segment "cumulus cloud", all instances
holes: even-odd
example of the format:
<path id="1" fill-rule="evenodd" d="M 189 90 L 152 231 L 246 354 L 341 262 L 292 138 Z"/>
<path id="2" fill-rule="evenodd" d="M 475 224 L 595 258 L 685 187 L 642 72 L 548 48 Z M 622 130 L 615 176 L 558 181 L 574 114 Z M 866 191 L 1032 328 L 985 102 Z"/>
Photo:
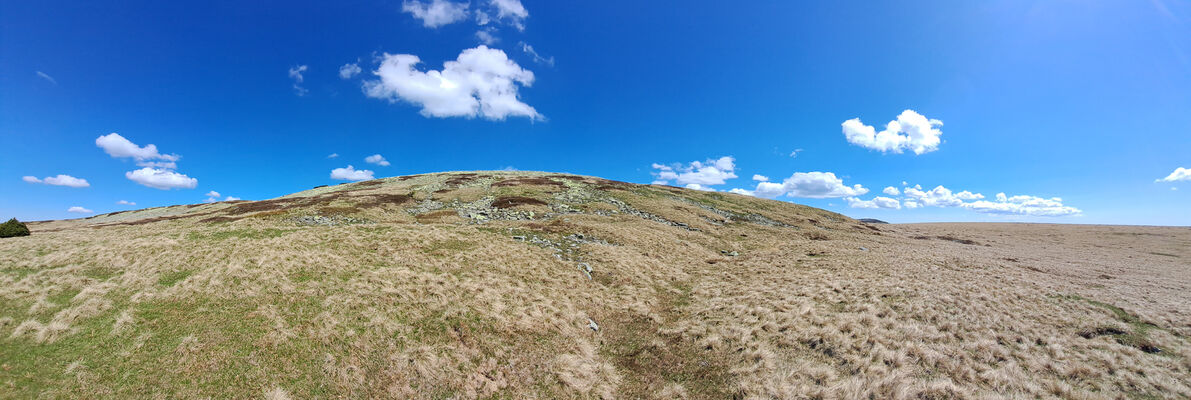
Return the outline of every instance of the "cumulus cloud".
<path id="1" fill-rule="evenodd" d="M 668 184 L 673 181 L 680 185 L 689 186 L 694 184 L 701 188 L 705 188 L 709 185 L 717 185 L 724 184 L 727 179 L 732 179 L 737 177 L 734 172 L 735 168 L 734 158 L 730 156 L 726 156 L 716 159 L 709 159 L 703 162 L 695 161 L 685 165 L 681 164 L 665 165 L 654 163 L 651 167 L 657 171 L 652 172 L 656 179 L 653 184 Z"/>
<path id="2" fill-rule="evenodd" d="M 853 197 L 865 194 L 869 191 L 859 184 L 848 186 L 832 172 L 796 172 L 781 183 L 771 182 L 759 182 L 752 192 L 757 197 L 774 198 L 784 195 L 792 197 L 815 198 L 830 198 Z"/>
<path id="3" fill-rule="evenodd" d="M 378 154 L 374 154 L 365 158 L 366 163 L 375 164 L 381 166 L 389 166 L 390 162 L 385 159 L 382 155 Z"/>
<path id="4" fill-rule="evenodd" d="M 126 200 L 120 200 L 116 202 L 116 204 L 121 205 L 135 206 L 136 204 L 135 202 L 131 202 Z"/>
<path id="5" fill-rule="evenodd" d="M 126 172 L 126 178 L 144 186 L 162 190 L 177 189 L 194 189 L 197 185 L 197 179 L 191 178 L 185 175 L 170 170 L 164 169 L 145 167 L 137 170 Z"/>
<path id="6" fill-rule="evenodd" d="M 219 192 L 212 190 L 204 195 L 208 197 L 203 201 L 206 203 L 212 203 L 221 201 L 220 199 L 221 195 Z M 239 197 L 230 196 L 226 196 L 222 201 L 234 201 L 241 200 Z"/>
<path id="7" fill-rule="evenodd" d="M 519 44 L 525 54 L 530 55 L 535 63 L 543 64 L 549 66 L 553 67 L 555 63 L 554 56 L 544 57 L 539 54 L 532 46 L 524 42 L 520 42 Z"/>
<path id="8" fill-rule="evenodd" d="M 86 180 L 67 175 L 59 174 L 59 175 L 42 179 L 32 176 L 23 176 L 22 180 L 29 183 L 37 183 L 49 185 L 70 187 L 77 188 L 89 187 L 90 185 Z"/>
<path id="9" fill-rule="evenodd" d="M 339 154 L 335 153 L 333 153 L 327 156 L 328 159 L 333 159 L 339 157 Z"/>
<path id="10" fill-rule="evenodd" d="M 57 81 L 51 76 L 41 71 L 35 71 L 36 75 L 41 78 L 44 79 L 49 82 L 56 86 L 58 85 Z"/>
<path id="11" fill-rule="evenodd" d="M 435 28 L 462 20 L 468 17 L 468 13 L 469 3 L 457 3 L 445 0 L 433 0 L 429 3 L 425 3 L 417 0 L 406 0 L 402 5 L 403 12 L 409 13 L 415 18 L 421 21 L 424 27 L 431 28 Z"/>
<path id="12" fill-rule="evenodd" d="M 491 0 L 491 4 L 497 9 L 497 18 L 506 21 L 519 30 L 525 30 L 524 21 L 529 15 L 527 10 L 525 9 L 520 0 Z"/>
<path id="13" fill-rule="evenodd" d="M 304 82 L 303 73 L 308 70 L 308 65 L 300 65 L 295 67 L 291 67 L 288 71 L 288 75 L 294 82 L 292 86 L 295 92 L 299 96 L 305 96 L 309 91 L 300 85 Z"/>
<path id="14" fill-rule="evenodd" d="M 964 201 L 982 199 L 985 197 L 981 194 L 964 191 L 957 193 L 941 185 L 925 192 L 919 184 L 913 187 L 908 187 L 904 189 L 905 196 L 910 199 L 914 200 L 916 204 L 924 206 L 943 207 L 954 207 L 961 206 Z"/>
<path id="15" fill-rule="evenodd" d="M 905 150 L 910 150 L 919 155 L 937 150 L 942 132 L 937 127 L 942 126 L 943 122 L 936 119 L 928 119 L 924 116 L 912 110 L 905 110 L 893 121 L 889 122 L 884 130 L 877 132 L 873 126 L 865 125 L 857 118 L 851 119 L 842 123 L 842 130 L 848 142 L 863 147 L 884 152 L 901 153 Z"/>
<path id="16" fill-rule="evenodd" d="M 754 181 L 765 182 L 769 181 L 769 178 L 766 176 L 758 174 L 754 174 L 752 178 Z"/>
<path id="17" fill-rule="evenodd" d="M 357 170 L 351 165 L 349 165 L 345 168 L 336 168 L 331 171 L 330 175 L 331 179 L 354 181 L 361 181 L 374 179 L 374 172 L 370 170 Z"/>
<path id="18" fill-rule="evenodd" d="M 964 204 L 963 207 L 982 213 L 1039 216 L 1070 216 L 1079 215 L 1083 212 L 1076 208 L 1064 205 L 1061 198 L 1055 197 L 1047 199 L 1038 197 L 1025 195 L 1007 196 L 1003 193 L 998 193 L 995 201 L 976 201 Z"/>
<path id="19" fill-rule="evenodd" d="M 67 211 L 67 212 L 76 213 L 93 213 L 93 210 L 88 209 L 80 206 L 71 206 Z"/>
<path id="20" fill-rule="evenodd" d="M 704 186 L 700 184 L 696 183 L 691 183 L 684 186 L 685 188 L 703 191 L 716 191 L 716 189 Z"/>
<path id="21" fill-rule="evenodd" d="M 408 54 L 384 54 L 381 66 L 373 73 L 380 79 L 364 81 L 364 91 L 367 96 L 392 102 L 403 101 L 422 107 L 421 114 L 428 117 L 472 117 L 479 116 L 494 120 L 502 120 L 510 116 L 538 119 L 543 118 L 534 108 L 519 100 L 518 85 L 528 87 L 534 82 L 534 74 L 509 59 L 503 51 L 481 45 L 475 48 L 466 49 L 453 61 L 445 62 L 442 70 L 421 71 L 414 68 L 421 62 L 417 56 Z"/>
<path id="22" fill-rule="evenodd" d="M 343 79 L 349 79 L 362 72 L 362 68 L 356 63 L 351 63 L 343 65 L 339 69 L 339 76 Z"/>
<path id="23" fill-rule="evenodd" d="M 195 188 L 198 180 L 173 171 L 177 166 L 176 161 L 181 157 L 175 154 L 161 154 L 153 143 L 142 147 L 115 133 L 98 137 L 95 144 L 114 158 L 133 158 L 141 169 L 126 172 L 125 176 L 137 183 L 149 187 L 166 190 L 176 188 Z"/>
<path id="24" fill-rule="evenodd" d="M 851 197 L 845 198 L 851 208 L 876 209 L 900 209 L 901 207 L 899 200 L 887 197 L 876 196 L 871 200 L 862 200 L 856 197 Z"/>
<path id="25" fill-rule="evenodd" d="M 887 194 L 888 195 L 895 196 L 900 195 L 900 192 L 898 188 L 891 186 L 889 186 L 883 189 L 883 193 Z"/>
<path id="26" fill-rule="evenodd" d="M 729 190 L 730 193 L 745 195 L 750 196 L 754 196 L 756 195 L 752 191 L 744 189 L 738 188 L 734 188 Z"/>
<path id="27" fill-rule="evenodd" d="M 1187 181 L 1191 181 L 1191 169 L 1182 167 L 1178 167 L 1171 173 L 1167 177 L 1155 180 L 1155 182 L 1166 182 Z"/>
<path id="28" fill-rule="evenodd" d="M 97 146 L 103 149 L 106 153 L 115 158 L 131 158 L 138 162 L 138 166 L 151 167 L 156 167 L 153 165 L 141 165 L 144 164 L 155 164 L 154 160 L 160 160 L 166 163 L 172 163 L 181 158 L 175 154 L 161 154 L 155 145 L 151 144 L 141 147 L 116 133 L 112 133 L 98 137 L 95 142 Z"/>

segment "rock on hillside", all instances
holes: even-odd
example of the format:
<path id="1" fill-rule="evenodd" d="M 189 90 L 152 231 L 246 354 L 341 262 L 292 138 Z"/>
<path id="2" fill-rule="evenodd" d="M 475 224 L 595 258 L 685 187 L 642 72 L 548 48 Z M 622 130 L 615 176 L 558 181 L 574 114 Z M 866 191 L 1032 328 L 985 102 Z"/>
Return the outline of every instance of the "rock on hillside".
<path id="1" fill-rule="evenodd" d="M 274 199 L 163 207 L 99 215 L 85 219 L 28 223 L 34 235 L 0 242 L 0 392 L 12 397 L 421 398 L 892 398 L 1189 396 L 1191 317 L 1186 316 L 1191 280 L 1185 273 L 1190 233 L 1159 228 L 1013 226 L 871 225 L 820 209 L 771 200 L 554 173 L 485 171 L 415 175 L 322 187 Z"/>

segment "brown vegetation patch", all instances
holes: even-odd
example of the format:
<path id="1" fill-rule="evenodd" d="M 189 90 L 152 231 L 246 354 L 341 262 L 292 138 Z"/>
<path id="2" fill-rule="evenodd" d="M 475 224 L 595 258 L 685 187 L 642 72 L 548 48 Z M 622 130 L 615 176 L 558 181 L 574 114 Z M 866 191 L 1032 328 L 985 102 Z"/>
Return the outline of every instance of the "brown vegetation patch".
<path id="1" fill-rule="evenodd" d="M 524 205 L 540 205 L 544 206 L 548 204 L 542 200 L 521 196 L 508 196 L 504 197 L 497 198 L 492 204 L 492 207 L 504 209 Z"/>
<path id="2" fill-rule="evenodd" d="M 364 181 L 354 183 L 351 187 L 360 188 L 376 186 L 383 184 L 385 182 L 381 179 L 376 179 L 372 180 Z"/>
<path id="3" fill-rule="evenodd" d="M 420 177 L 426 175 L 424 174 L 418 174 L 416 175 L 410 175 L 402 176 L 395 178 L 400 181 L 404 181 Z"/>
<path id="4" fill-rule="evenodd" d="M 271 199 L 245 203 L 235 205 L 226 209 L 226 213 L 232 215 L 238 215 L 263 211 L 270 211 L 280 209 L 289 206 L 291 202 L 289 199 Z"/>
<path id="5" fill-rule="evenodd" d="M 351 206 L 336 206 L 332 207 L 323 207 L 319 208 L 319 213 L 326 215 L 345 215 L 357 213 L 360 211 L 357 207 Z"/>
<path id="6" fill-rule="evenodd" d="M 468 183 L 476 179 L 478 175 L 473 173 L 466 173 L 462 174 L 458 174 L 454 175 L 449 179 L 445 181 L 446 184 L 451 185 L 463 185 Z"/>
<path id="7" fill-rule="evenodd" d="M 208 223 L 223 223 L 235 221 L 241 219 L 241 217 L 217 216 L 213 216 L 215 217 L 210 217 L 199 220 L 199 222 Z"/>
<path id="8" fill-rule="evenodd" d="M 491 185 L 494 187 L 505 187 L 528 186 L 534 185 L 545 186 L 554 186 L 561 189 L 567 187 L 563 183 L 544 177 L 521 177 L 517 178 L 506 179 Z"/>
<path id="9" fill-rule="evenodd" d="M 360 201 L 359 206 L 364 207 L 377 207 L 387 205 L 400 205 L 409 202 L 413 200 L 412 196 L 408 194 L 378 194 L 374 195 L 371 195 L 371 201 L 361 202 Z"/>

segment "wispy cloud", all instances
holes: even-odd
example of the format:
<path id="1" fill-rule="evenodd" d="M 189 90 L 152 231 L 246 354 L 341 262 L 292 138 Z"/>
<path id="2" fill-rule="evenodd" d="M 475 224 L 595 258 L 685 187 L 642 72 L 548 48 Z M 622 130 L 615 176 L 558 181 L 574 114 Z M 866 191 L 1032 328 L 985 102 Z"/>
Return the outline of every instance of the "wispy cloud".
<path id="1" fill-rule="evenodd" d="M 292 86 L 297 96 L 304 96 L 310 92 L 301 85 L 304 81 L 304 77 L 303 73 L 308 70 L 308 65 L 300 65 L 295 67 L 291 67 L 288 71 L 288 75 L 294 82 Z"/>
<path id="2" fill-rule="evenodd" d="M 55 78 L 41 71 L 35 71 L 35 72 L 38 77 L 42 78 L 56 86 L 58 83 Z"/>

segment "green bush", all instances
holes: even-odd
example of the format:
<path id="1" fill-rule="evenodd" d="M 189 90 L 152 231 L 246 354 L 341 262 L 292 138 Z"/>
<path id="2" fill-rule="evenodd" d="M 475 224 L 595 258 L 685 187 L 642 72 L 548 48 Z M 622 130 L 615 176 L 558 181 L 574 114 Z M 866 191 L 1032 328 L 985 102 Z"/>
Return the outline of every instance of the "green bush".
<path id="1" fill-rule="evenodd" d="M 18 221 L 18 220 L 14 218 L 0 225 L 0 238 L 14 237 L 19 236 L 26 236 L 30 235 L 30 232 L 25 224 Z"/>

